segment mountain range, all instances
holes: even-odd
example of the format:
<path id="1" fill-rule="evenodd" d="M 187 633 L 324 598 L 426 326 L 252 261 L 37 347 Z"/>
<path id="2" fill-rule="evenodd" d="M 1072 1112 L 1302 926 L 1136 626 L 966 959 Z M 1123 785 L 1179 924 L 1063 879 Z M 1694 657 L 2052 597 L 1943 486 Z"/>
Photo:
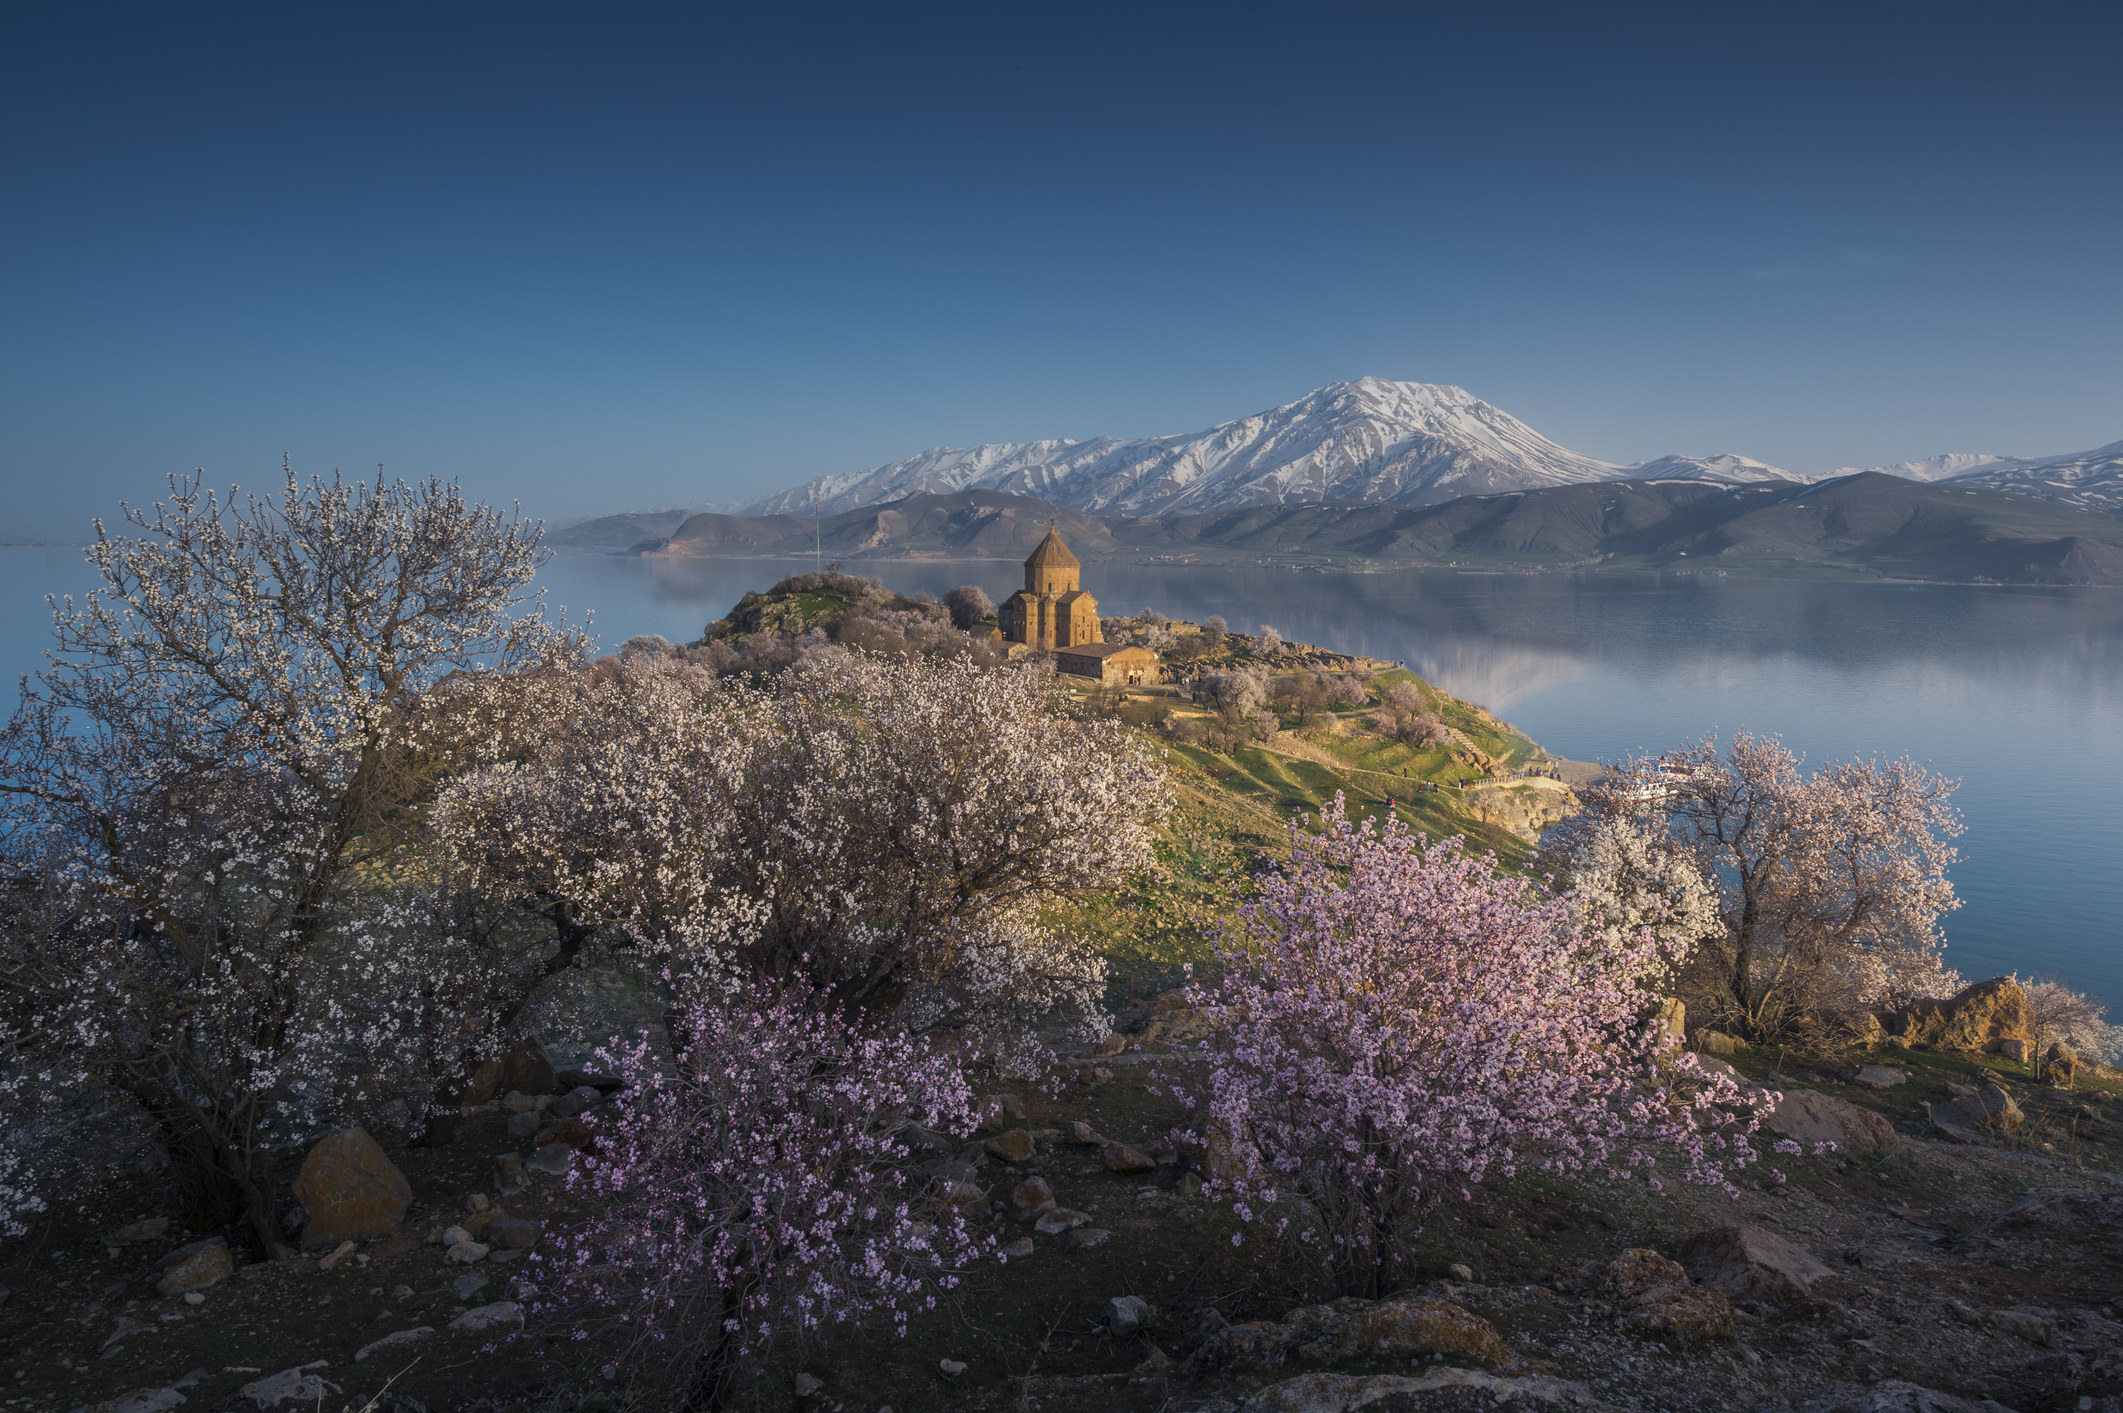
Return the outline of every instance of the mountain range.
<path id="1" fill-rule="evenodd" d="M 1368 377 L 1322 387 L 1293 402 L 1191 434 L 1128 439 L 1051 440 L 934 448 L 867 470 L 823 476 L 741 506 L 742 515 L 833 514 L 921 493 L 947 494 L 974 489 L 1004 491 L 1102 514 L 1163 515 L 1310 502 L 1370 502 L 1420 507 L 1467 496 L 1619 480 L 1699 480 L 1717 484 L 1808 483 L 1813 478 L 1739 455 L 1671 456 L 1625 466 L 1567 449 L 1508 413 L 1460 388 Z M 2089 452 L 2036 459 L 1962 453 L 1880 467 L 1840 469 L 1834 477 L 1870 470 L 1924 482 L 1953 479 L 2110 513 L 2123 513 L 2123 442 Z"/>

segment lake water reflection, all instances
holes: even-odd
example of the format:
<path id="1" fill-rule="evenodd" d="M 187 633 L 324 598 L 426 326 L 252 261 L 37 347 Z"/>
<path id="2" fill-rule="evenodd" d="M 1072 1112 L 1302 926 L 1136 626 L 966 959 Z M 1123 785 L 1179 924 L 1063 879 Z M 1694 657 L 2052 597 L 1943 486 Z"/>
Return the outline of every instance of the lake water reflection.
<path id="1" fill-rule="evenodd" d="M 1364 574 L 1089 565 L 1084 579 L 1108 614 L 1152 606 L 1179 618 L 1223 617 L 1238 629 L 1273 623 L 1286 637 L 1405 662 L 1449 691 L 1488 706 L 1561 756 L 1597 760 L 1741 729 L 1778 734 L 1814 763 L 1854 754 L 1907 755 L 1964 782 L 1958 801 L 1969 821 L 1954 879 L 1966 905 L 1947 920 L 1954 962 L 1967 975 L 2056 972 L 2123 1003 L 2123 593 L 1670 577 L 1476 575 L 1439 572 Z M 638 632 L 693 639 L 745 591 L 803 567 L 784 561 L 661 561 L 565 556 L 543 571 L 550 601 L 579 622 L 587 610 L 607 648 Z M 88 586 L 76 551 L 0 549 L 0 665 L 11 677 L 34 666 L 49 624 L 40 596 Z M 854 567 L 910 594 L 976 582 L 998 601 L 1022 582 L 1017 564 L 892 561 Z"/>

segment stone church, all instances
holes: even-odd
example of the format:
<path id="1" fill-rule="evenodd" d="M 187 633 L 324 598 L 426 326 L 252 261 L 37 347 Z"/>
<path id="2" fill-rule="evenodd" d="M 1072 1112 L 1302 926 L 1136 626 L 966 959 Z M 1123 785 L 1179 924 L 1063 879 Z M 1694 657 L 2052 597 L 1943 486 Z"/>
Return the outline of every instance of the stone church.
<path id="1" fill-rule="evenodd" d="M 1096 600 L 1080 588 L 1080 563 L 1052 528 L 1025 562 L 1025 588 L 1009 597 L 997 610 L 1002 638 L 1026 651 L 1053 651 L 1057 671 L 1114 685 L 1139 685 L 1160 680 L 1160 664 L 1157 655 L 1145 647 L 1104 643 Z"/>

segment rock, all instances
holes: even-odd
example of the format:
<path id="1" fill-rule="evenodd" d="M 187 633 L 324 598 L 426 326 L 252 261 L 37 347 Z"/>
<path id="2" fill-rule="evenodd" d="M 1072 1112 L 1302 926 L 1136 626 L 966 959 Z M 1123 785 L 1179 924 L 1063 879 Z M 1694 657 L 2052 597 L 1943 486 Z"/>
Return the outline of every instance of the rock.
<path id="1" fill-rule="evenodd" d="M 534 1220 L 522 1218 L 498 1217 L 488 1224 L 484 1237 L 491 1244 L 508 1250 L 528 1250 L 534 1248 L 541 1236 L 541 1224 Z"/>
<path id="2" fill-rule="evenodd" d="M 1072 1231 L 1087 1224 L 1090 1220 L 1089 1215 L 1081 1211 L 1056 1207 L 1042 1214 L 1035 1224 L 1035 1230 L 1043 1234 L 1056 1235 Z"/>
<path id="3" fill-rule="evenodd" d="M 1120 1173 L 1150 1172 L 1155 1170 L 1156 1164 L 1149 1156 L 1122 1143 L 1109 1140 L 1102 1145 L 1101 1154 L 1104 1163 L 1109 1171 Z"/>
<path id="4" fill-rule="evenodd" d="M 587 1111 L 602 1101 L 602 1096 L 597 1089 L 582 1085 L 551 1101 L 543 1111 L 552 1118 L 562 1120 L 573 1118 Z"/>
<path id="5" fill-rule="evenodd" d="M 1715 1288 L 1731 1299 L 1757 1299 L 1786 1303 L 1802 1301 L 1816 1283 L 1830 1275 L 1829 1269 L 1809 1254 L 1772 1233 L 1754 1226 L 1729 1226 L 1698 1233 L 1687 1240 L 1680 1253 L 1680 1262 L 1698 1282 Z"/>
<path id="6" fill-rule="evenodd" d="M 473 1234 L 463 1225 L 453 1225 L 444 1229 L 435 1239 L 446 1248 L 473 1240 Z"/>
<path id="7" fill-rule="evenodd" d="M 187 1402 L 185 1396 L 172 1387 L 144 1388 L 124 1396 L 79 1409 L 76 1413 L 163 1413 Z"/>
<path id="8" fill-rule="evenodd" d="M 2079 1059 L 2072 1047 L 2061 1040 L 2052 1044 L 2044 1056 L 2039 1076 L 2054 1087 L 2069 1089 L 2074 1088 Z"/>
<path id="9" fill-rule="evenodd" d="M 261 1409 L 276 1409 L 287 1403 L 302 1404 L 319 1404 L 329 1394 L 339 1394 L 341 1390 L 320 1377 L 307 1373 L 305 1368 L 290 1368 L 242 1386 L 238 1392 Z"/>
<path id="10" fill-rule="evenodd" d="M 506 1068 L 500 1059 L 491 1059 L 476 1066 L 468 1080 L 462 1095 L 463 1103 L 473 1106 L 482 1106 L 494 1100 L 501 1093 Z"/>
<path id="11" fill-rule="evenodd" d="M 1029 1131 L 1021 1128 L 1013 1128 L 988 1138 L 985 1144 L 986 1151 L 1000 1160 L 1010 1162 L 1020 1162 L 1028 1160 L 1036 1154 L 1036 1142 Z"/>
<path id="12" fill-rule="evenodd" d="M 206 1296 L 196 1291 L 186 1293 L 183 1297 L 184 1302 L 191 1305 L 203 1304 Z"/>
<path id="13" fill-rule="evenodd" d="M 1903 1067 L 1877 1064 L 1867 1064 L 1859 1067 L 1854 1077 L 1854 1082 L 1862 1086 L 1875 1089 L 1885 1089 L 1899 1086 L 1907 1081 L 1907 1072 Z"/>
<path id="14" fill-rule="evenodd" d="M 468 1212 L 477 1214 L 488 1212 L 491 1205 L 490 1200 L 484 1193 L 473 1192 L 466 1195 L 465 1204 Z"/>
<path id="15" fill-rule="evenodd" d="M 509 1119 L 506 1128 L 507 1136 L 513 1140 L 532 1136 L 538 1132 L 545 1122 L 543 1115 L 534 1110 L 527 1110 L 515 1114 Z"/>
<path id="16" fill-rule="evenodd" d="M 1701 1029 L 1696 1032 L 1694 1038 L 1696 1047 L 1700 1052 L 1720 1056 L 1727 1056 L 1746 1048 L 1745 1042 L 1726 1033 L 1708 1029 Z"/>
<path id="17" fill-rule="evenodd" d="M 1049 1184 L 1042 1178 L 1034 1176 L 1012 1188 L 1009 1199 L 1011 1220 L 1022 1222 L 1033 1222 L 1046 1213 L 1056 1209 L 1056 1200 Z"/>
<path id="18" fill-rule="evenodd" d="M 1474 1279 L 1474 1274 L 1471 1268 L 1464 1264 L 1455 1263 L 1448 1267 L 1448 1272 L 1454 1279 L 1466 1283 L 1472 1283 Z"/>
<path id="19" fill-rule="evenodd" d="M 1664 997 L 1659 1000 L 1647 1022 L 1660 1037 L 1659 1044 L 1660 1049 L 1677 1048 L 1684 1044 L 1686 1036 L 1685 1015 L 1685 1003 L 1678 998 Z"/>
<path id="20" fill-rule="evenodd" d="M 955 1380 L 964 1374 L 968 1367 L 966 1362 L 945 1358 L 939 1361 L 938 1370 L 944 1377 Z"/>
<path id="21" fill-rule="evenodd" d="M 1884 1028 L 1877 1015 L 1867 1009 L 1834 1013 L 1828 1017 L 1833 1029 L 1857 1044 L 1869 1049 L 1878 1047 L 1886 1039 Z"/>
<path id="22" fill-rule="evenodd" d="M 1021 1119 L 1025 1117 L 1020 1097 L 1014 1094 L 974 1096 L 973 1105 L 978 1126 L 982 1128 L 999 1127 L 1007 1120 L 1012 1118 Z"/>
<path id="23" fill-rule="evenodd" d="M 433 1327 L 421 1326 L 393 1332 L 357 1350 L 353 1356 L 355 1362 L 364 1362 L 370 1355 L 423 1342 L 434 1334 Z"/>
<path id="24" fill-rule="evenodd" d="M 1766 1128 L 1809 1147 L 1825 1142 L 1834 1144 L 1838 1153 L 1870 1155 L 1900 1152 L 1903 1142 L 1891 1123 L 1880 1115 L 1849 1102 L 1811 1090 L 1797 1089 L 1785 1091 L 1765 1121 Z"/>
<path id="25" fill-rule="evenodd" d="M 1069 1122 L 1065 1131 L 1070 1142 L 1079 1146 L 1092 1147 L 1101 1146 L 1105 1141 L 1091 1124 L 1085 1121 L 1078 1120 Z"/>
<path id="26" fill-rule="evenodd" d="M 555 1143 L 538 1148 L 524 1163 L 525 1171 L 556 1177 L 563 1177 L 573 1169 L 575 1151 L 565 1144 Z"/>
<path id="27" fill-rule="evenodd" d="M 1993 1041 L 1989 1049 L 2004 1058 L 2019 1063 L 2026 1063 L 2030 1056 L 2030 1046 L 2028 1042 L 2016 1037 Z"/>
<path id="28" fill-rule="evenodd" d="M 1800 1405 L 1799 1413 L 2009 1413 L 2002 1406 L 1987 1398 L 1978 1402 L 1942 1393 L 1900 1380 L 1889 1380 L 1860 1391 L 1836 1390 Z"/>
<path id="29" fill-rule="evenodd" d="M 1035 1253 L 1035 1245 L 1031 1237 L 1025 1237 L 999 1248 L 999 1255 L 1010 1260 L 1019 1260 L 1028 1258 Z"/>
<path id="30" fill-rule="evenodd" d="M 537 1146 L 542 1149 L 551 1145 L 560 1145 L 575 1151 L 580 1151 L 588 1147 L 592 1139 L 593 1133 L 590 1121 L 581 1117 L 571 1117 L 538 1133 L 536 1139 Z"/>
<path id="31" fill-rule="evenodd" d="M 1128 1049 L 1131 1043 L 1126 1036 L 1110 1033 L 1081 1053 L 1083 1058 L 1109 1058 L 1125 1053 Z"/>
<path id="32" fill-rule="evenodd" d="M 513 1152 L 496 1155 L 493 1161 L 495 1186 L 502 1195 L 507 1196 L 522 1192 L 528 1187 L 529 1181 L 521 1156 Z"/>
<path id="33" fill-rule="evenodd" d="M 474 1264 L 487 1258 L 491 1249 L 488 1245 L 467 1239 L 449 1245 L 445 1258 L 452 1263 Z"/>
<path id="34" fill-rule="evenodd" d="M 233 1274 L 233 1261 L 225 1240 L 217 1238 L 211 1243 L 203 1245 L 167 1268 L 155 1287 L 161 1294 L 171 1294 L 208 1288 Z"/>
<path id="35" fill-rule="evenodd" d="M 1989 1083 L 1973 1093 L 1929 1108 L 1931 1124 L 1947 1136 L 1963 1142 L 1988 1143 L 1998 1130 L 2009 1131 L 2018 1128 L 2025 1119 L 2024 1113 L 2004 1090 L 1995 1083 Z"/>
<path id="36" fill-rule="evenodd" d="M 1106 1328 L 1116 1335 L 1135 1333 L 1148 1324 L 1152 1315 L 1147 1301 L 1135 1296 L 1123 1296 L 1109 1299 L 1103 1317 Z"/>
<path id="37" fill-rule="evenodd" d="M 1182 1198 L 1194 1198 L 1201 1194 L 1203 1187 L 1203 1180 L 1198 1173 L 1186 1172 L 1181 1175 L 1175 1189 Z"/>
<path id="38" fill-rule="evenodd" d="M 539 1111 L 550 1102 L 549 1096 L 542 1094 L 533 1094 L 512 1090 L 500 1100 L 501 1111 L 514 1117 Z"/>
<path id="39" fill-rule="evenodd" d="M 798 1399 L 808 1399 L 818 1394 L 823 1388 L 823 1381 L 808 1373 L 800 1372 L 795 1375 L 793 1383 L 794 1396 Z"/>
<path id="40" fill-rule="evenodd" d="M 988 1192 L 974 1183 L 943 1178 L 938 1178 L 935 1183 L 936 1194 L 952 1207 L 963 1210 L 984 1205 L 988 1199 Z"/>
<path id="41" fill-rule="evenodd" d="M 581 1069 L 562 1069 L 555 1072 L 556 1086 L 572 1092 L 587 1087 L 595 1090 L 601 1095 L 615 1093 L 625 1088 L 625 1082 L 618 1077 Z"/>
<path id="42" fill-rule="evenodd" d="M 1920 1001 L 1896 1014 L 1894 1028 L 1912 1045 L 1929 1045 L 1940 1049 L 1991 1052 L 1998 1042 L 2011 1039 L 2031 1044 L 2033 1017 L 2022 988 L 2013 977 L 2003 976 L 1968 986 L 1950 998 Z"/>
<path id="43" fill-rule="evenodd" d="M 124 1245 L 145 1241 L 157 1240 L 163 1237 L 170 1225 L 170 1218 L 151 1218 L 140 1220 L 120 1228 L 105 1239 L 111 1244 Z"/>
<path id="44" fill-rule="evenodd" d="M 1676 1344 L 1690 1344 L 1733 1337 L 1736 1319 L 1731 1303 L 1721 1291 L 1705 1286 L 1688 1285 L 1684 1282 L 1656 1286 L 1632 1297 L 1625 1305 L 1617 1324 L 1624 1331 L 1638 1336 L 1657 1338 Z"/>
<path id="45" fill-rule="evenodd" d="M 2058 1342 L 2055 1320 L 2046 1312 L 2026 1309 L 2008 1309 L 1992 1312 L 1988 1318 L 1988 1323 L 2002 1332 L 2046 1348 L 2055 1348 Z"/>
<path id="46" fill-rule="evenodd" d="M 1111 1232 L 1105 1229 L 1086 1227 L 1080 1227 L 1066 1232 L 1064 1240 L 1074 1247 L 1080 1249 L 1087 1249 L 1104 1244 L 1111 1237 Z"/>
<path id="47" fill-rule="evenodd" d="M 343 1241 L 330 1253 L 319 1260 L 319 1270 L 330 1270 L 354 1252 L 355 1244 L 352 1240 Z"/>
<path id="48" fill-rule="evenodd" d="M 301 1239 L 305 1246 L 336 1246 L 340 1241 L 380 1238 L 394 1233 L 404 1218 L 413 1196 L 408 1181 L 375 1140 L 358 1126 L 341 1129 L 318 1142 L 306 1156 L 290 1189 L 307 1214 Z"/>
<path id="49" fill-rule="evenodd" d="M 130 1316 L 119 1316 L 112 1331 L 103 1342 L 101 1348 L 107 1348 L 117 1342 L 134 1334 L 150 1332 L 156 1328 L 155 1322 Z"/>
<path id="50" fill-rule="evenodd" d="M 1410 1413 L 1426 1409 L 1467 1409 L 1502 1405 L 1514 1408 L 1538 1404 L 1577 1408 L 1600 1406 L 1583 1386 L 1539 1373 L 1509 1377 L 1472 1369 L 1437 1367 L 1414 1376 L 1311 1373 L 1262 1388 L 1239 1406 L 1238 1413 Z"/>
<path id="51" fill-rule="evenodd" d="M 1688 1273 L 1680 1264 L 1651 1249 L 1636 1248 L 1624 1251 L 1597 1268 L 1587 1283 L 1594 1291 L 1609 1299 L 1623 1300 L 1661 1286 L 1688 1283 Z"/>
<path id="52" fill-rule="evenodd" d="M 480 1332 L 495 1328 L 523 1325 L 524 1319 L 519 1303 L 509 1301 L 499 1301 L 467 1310 L 449 1323 L 449 1330 Z"/>
<path id="53" fill-rule="evenodd" d="M 532 1095 L 551 1095 L 555 1090 L 556 1072 L 542 1046 L 535 1039 L 523 1038 L 502 1058 L 504 1088 Z"/>
<path id="54" fill-rule="evenodd" d="M 1502 1338 L 1486 1320 L 1449 1301 L 1423 1298 L 1376 1302 L 1348 1298 L 1293 1310 L 1278 1323 L 1256 1322 L 1224 1326 L 1213 1332 L 1189 1362 L 1196 1373 L 1217 1369 L 1270 1367 L 1292 1357 L 1308 1362 L 1330 1363 L 1363 1358 L 1405 1358 L 1439 1354 L 1502 1364 L 1511 1356 Z"/>
<path id="55" fill-rule="evenodd" d="M 1192 1044 L 1206 1038 L 1210 1029 L 1207 1017 L 1190 1001 L 1184 987 L 1160 993 L 1149 1004 L 1143 1026 L 1136 1036 L 1138 1045 L 1144 1052 Z"/>
<path id="56" fill-rule="evenodd" d="M 482 1275 L 468 1274 L 456 1278 L 452 1283 L 452 1290 L 459 1301 L 468 1301 L 479 1291 L 489 1284 L 489 1277 Z"/>

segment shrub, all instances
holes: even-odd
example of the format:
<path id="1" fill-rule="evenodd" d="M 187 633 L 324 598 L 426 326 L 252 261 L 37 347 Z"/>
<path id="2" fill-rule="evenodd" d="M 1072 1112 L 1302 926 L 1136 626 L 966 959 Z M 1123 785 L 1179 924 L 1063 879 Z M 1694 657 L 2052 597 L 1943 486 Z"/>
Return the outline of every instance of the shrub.
<path id="1" fill-rule="evenodd" d="M 977 586 L 965 585 L 952 588 L 944 594 L 943 603 L 948 611 L 953 625 L 962 631 L 973 629 L 995 608 L 983 589 Z"/>
<path id="2" fill-rule="evenodd" d="M 1638 980 L 1651 942 L 1642 936 L 1611 945 L 1574 927 L 1565 906 L 1449 840 L 1427 845 L 1399 823 L 1352 825 L 1338 796 L 1317 836 L 1293 825 L 1290 857 L 1219 945 L 1220 981 L 1193 990 L 1213 1035 L 1202 1047 L 1206 1075 L 1177 1081 L 1200 1132 L 1228 1150 L 1213 1191 L 1229 1198 L 1242 1221 L 1310 1244 L 1342 1294 L 1380 1296 L 1412 1274 L 1408 1241 L 1438 1204 L 1469 1198 L 1475 1185 L 1524 1170 L 1654 1169 L 1648 1142 L 1676 1145 L 1684 1179 L 1712 1183 L 1756 1156 L 1747 1139 L 1766 1100 L 1743 1100 L 1731 1079 L 1697 1073 L 1690 1058 L 1663 1072 L 1643 1020 L 1654 999 Z"/>

